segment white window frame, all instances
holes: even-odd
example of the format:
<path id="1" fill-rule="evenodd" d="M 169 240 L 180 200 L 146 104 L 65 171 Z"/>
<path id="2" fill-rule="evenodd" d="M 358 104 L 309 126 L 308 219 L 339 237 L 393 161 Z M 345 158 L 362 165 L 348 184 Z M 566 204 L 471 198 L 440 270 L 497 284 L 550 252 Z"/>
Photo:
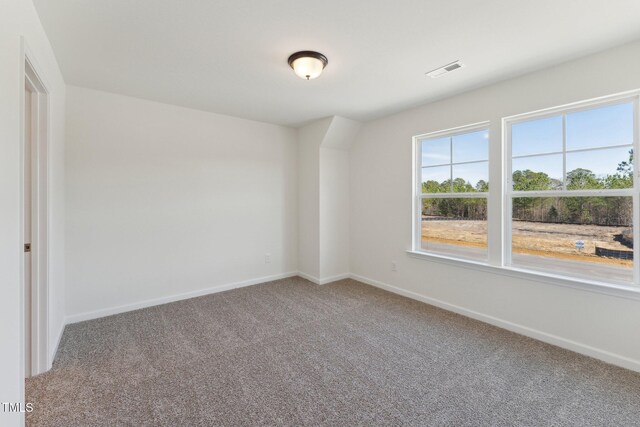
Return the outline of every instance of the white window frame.
<path id="1" fill-rule="evenodd" d="M 512 210 L 514 197 L 585 197 L 592 196 L 615 197 L 632 197 L 633 211 L 633 226 L 634 242 L 640 242 L 639 179 L 636 153 L 639 153 L 638 131 L 639 97 L 640 93 L 635 92 L 575 103 L 568 106 L 562 106 L 514 116 L 503 118 L 502 123 L 504 139 L 504 154 L 505 176 L 503 205 L 504 209 L 504 235 L 503 250 L 504 256 L 503 265 L 529 271 L 525 266 L 513 264 L 512 255 Z M 629 147 L 629 144 L 618 145 L 572 150 L 566 150 L 566 116 L 569 114 L 623 103 L 632 103 L 634 108 L 633 121 L 633 142 L 631 146 L 634 151 L 634 184 L 632 188 L 624 189 L 566 190 L 566 153 L 583 152 L 624 147 Z M 563 154 L 563 188 L 558 190 L 534 191 L 514 191 L 512 179 L 512 139 L 511 131 L 514 124 L 558 116 L 562 116 L 562 151 L 523 156 L 518 158 L 533 157 L 540 155 Z M 634 261 L 633 268 L 633 279 L 629 285 L 638 286 L 640 278 L 640 249 L 640 244 L 635 243 L 633 250 Z M 556 274 L 552 269 L 548 269 L 532 270 L 532 272 L 539 271 Z M 575 276 L 563 273 L 568 278 L 580 280 L 580 275 Z"/>
<path id="2" fill-rule="evenodd" d="M 427 250 L 422 248 L 422 200 L 429 198 L 481 198 L 487 200 L 487 218 L 490 214 L 488 199 L 491 186 L 487 192 L 458 192 L 436 193 L 422 193 L 422 141 L 426 139 L 434 139 L 447 137 L 451 138 L 463 134 L 484 130 L 490 135 L 490 121 L 486 121 L 472 124 L 414 136 L 412 140 L 414 157 L 414 164 L 413 174 L 414 178 L 413 189 L 414 194 L 412 215 L 413 233 L 413 251 L 430 255 L 456 259 L 483 264 L 488 263 L 490 222 L 487 220 L 487 256 L 482 259 L 478 259 L 467 257 L 462 254 L 458 257 L 454 254 Z M 450 175 L 453 180 L 452 169 L 454 165 L 487 162 L 489 173 L 490 169 L 490 138 L 489 140 L 486 160 L 462 162 L 454 162 L 451 155 L 449 163 L 438 165 L 430 165 L 430 167 L 445 166 L 451 166 Z"/>
<path id="3" fill-rule="evenodd" d="M 632 100 L 635 108 L 634 121 L 634 154 L 640 155 L 640 88 L 621 93 L 510 116 L 504 116 L 500 119 L 500 125 L 486 121 L 471 125 L 413 136 L 412 182 L 413 190 L 411 220 L 411 248 L 405 252 L 412 258 L 471 270 L 475 272 L 496 274 L 507 277 L 559 286 L 640 301 L 640 164 L 635 160 L 633 189 L 614 190 L 614 196 L 623 196 L 630 193 L 633 198 L 634 214 L 634 241 L 638 242 L 634 247 L 634 260 L 633 283 L 625 284 L 596 279 L 587 279 L 550 271 L 533 270 L 510 265 L 507 261 L 511 255 L 511 189 L 511 147 L 508 123 L 527 118 L 553 116 L 562 112 L 577 111 Z M 444 136 L 448 133 L 474 128 L 490 128 L 490 165 L 500 164 L 501 182 L 491 184 L 493 195 L 488 197 L 489 193 L 477 193 L 487 195 L 488 205 L 488 246 L 489 262 L 481 262 L 451 255 L 425 251 L 421 247 L 421 175 L 421 153 L 417 146 L 417 141 L 426 137 Z M 580 196 L 585 194 L 580 190 L 572 190 L 571 195 Z M 558 196 L 558 190 L 553 190 L 543 196 Z M 592 196 L 602 190 L 591 190 L 587 195 Z M 535 192 L 525 192 L 527 196 L 533 196 Z M 497 174 L 490 169 L 490 177 Z M 499 151 L 494 145 L 499 143 Z M 496 150 L 499 154 L 496 162 Z M 501 192 L 496 196 L 495 191 Z"/>

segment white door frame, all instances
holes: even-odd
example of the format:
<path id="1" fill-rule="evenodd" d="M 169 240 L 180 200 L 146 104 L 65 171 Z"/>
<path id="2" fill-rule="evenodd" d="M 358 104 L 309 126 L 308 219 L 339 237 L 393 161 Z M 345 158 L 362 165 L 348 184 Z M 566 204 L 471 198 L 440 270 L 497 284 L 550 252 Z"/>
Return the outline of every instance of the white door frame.
<path id="1" fill-rule="evenodd" d="M 25 154 L 25 88 L 29 87 L 32 92 L 31 99 L 31 138 L 33 138 L 32 151 L 32 186 L 31 269 L 31 334 L 24 330 L 25 312 L 22 316 L 22 348 L 25 352 L 25 340 L 31 338 L 31 375 L 35 375 L 50 369 L 52 361 L 49 356 L 49 245 L 49 224 L 50 218 L 49 185 L 50 108 L 48 87 L 36 63 L 33 55 L 23 39 L 23 68 L 21 90 L 21 212 L 21 231 L 24 244 L 24 234 Z M 25 300 L 24 256 L 21 256 L 21 267 L 22 305 L 21 310 L 25 310 Z M 24 251 L 22 245 L 19 250 Z"/>

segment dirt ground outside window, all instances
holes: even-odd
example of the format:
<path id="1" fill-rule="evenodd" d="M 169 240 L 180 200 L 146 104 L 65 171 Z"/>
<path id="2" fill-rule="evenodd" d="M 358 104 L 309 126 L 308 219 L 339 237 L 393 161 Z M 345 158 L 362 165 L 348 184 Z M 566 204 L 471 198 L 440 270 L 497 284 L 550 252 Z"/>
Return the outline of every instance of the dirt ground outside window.
<path id="1" fill-rule="evenodd" d="M 522 221 L 513 221 L 513 253 L 524 254 L 587 262 L 618 265 L 631 268 L 634 261 L 599 256 L 595 255 L 595 246 L 607 249 L 626 251 L 631 251 L 630 243 L 622 238 L 623 232 L 629 235 L 630 229 L 626 227 L 571 224 L 543 223 Z M 487 221 L 465 220 L 444 220 L 430 219 L 422 222 L 422 241 L 427 242 L 439 243 L 478 248 L 487 248 Z M 579 240 L 584 241 L 584 248 L 578 250 L 575 243 Z"/>

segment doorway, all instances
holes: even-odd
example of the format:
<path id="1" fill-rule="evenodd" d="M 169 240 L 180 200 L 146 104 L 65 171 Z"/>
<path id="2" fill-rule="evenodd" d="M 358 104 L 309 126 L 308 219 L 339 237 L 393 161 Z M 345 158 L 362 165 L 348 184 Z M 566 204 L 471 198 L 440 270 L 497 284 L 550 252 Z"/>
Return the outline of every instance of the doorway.
<path id="1" fill-rule="evenodd" d="M 44 372 L 49 368 L 48 346 L 48 222 L 48 155 L 49 125 L 48 92 L 29 56 L 25 53 L 23 127 L 23 142 L 22 146 L 23 158 L 22 194 L 23 198 L 23 259 L 24 343 L 25 376 L 29 377 Z"/>

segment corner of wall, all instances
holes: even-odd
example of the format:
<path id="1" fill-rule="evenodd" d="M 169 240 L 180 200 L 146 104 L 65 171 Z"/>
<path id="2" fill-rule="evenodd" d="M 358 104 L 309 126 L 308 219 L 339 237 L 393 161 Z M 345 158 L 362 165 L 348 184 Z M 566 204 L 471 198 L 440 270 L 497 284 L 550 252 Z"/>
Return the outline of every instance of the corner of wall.
<path id="1" fill-rule="evenodd" d="M 362 125 L 360 122 L 337 116 L 332 116 L 312 123 L 299 130 L 299 170 L 300 176 L 299 199 L 299 218 L 305 218 L 299 224 L 299 269 L 301 276 L 315 283 L 321 284 L 349 276 L 349 256 L 349 150 Z"/>
<path id="2" fill-rule="evenodd" d="M 47 363 L 47 370 L 51 369 L 57 353 L 66 325 L 66 316 L 60 322 L 55 329 L 55 331 L 53 334 L 53 339 L 49 343 L 49 353 Z"/>

